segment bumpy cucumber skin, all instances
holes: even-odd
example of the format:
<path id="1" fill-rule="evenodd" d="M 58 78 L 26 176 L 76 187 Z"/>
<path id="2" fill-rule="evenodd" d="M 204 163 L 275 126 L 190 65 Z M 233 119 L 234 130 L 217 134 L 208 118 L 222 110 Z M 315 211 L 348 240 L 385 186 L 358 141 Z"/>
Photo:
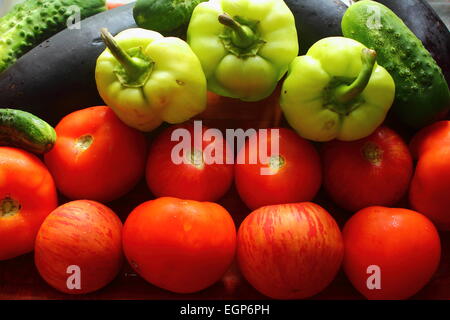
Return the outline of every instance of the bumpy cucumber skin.
<path id="1" fill-rule="evenodd" d="M 105 0 L 28 0 L 14 7 L 12 11 L 0 19 L 0 72 L 2 72 L 14 63 L 18 58 L 43 41 L 66 27 L 68 18 L 72 16 L 75 12 L 69 7 L 74 6 L 79 7 L 81 19 L 106 10 Z"/>
<path id="2" fill-rule="evenodd" d="M 48 152 L 53 148 L 56 140 L 56 133 L 53 127 L 43 120 L 30 113 L 23 111 L 14 109 L 0 108 L 0 146 L 9 146 L 21 148 L 34 153 L 41 154 Z"/>
<path id="3" fill-rule="evenodd" d="M 207 1 L 208 0 L 137 0 L 133 9 L 133 15 L 138 26 L 142 28 L 159 32 L 169 32 L 188 24 L 194 9 L 199 3 Z"/>
<path id="4" fill-rule="evenodd" d="M 352 5 L 344 15 L 342 22 L 342 29 L 344 36 L 354 39 L 377 51 L 379 64 L 388 70 L 394 80 L 396 87 L 396 97 L 393 108 L 399 119 L 408 125 L 416 128 L 420 128 L 440 119 L 447 114 L 450 108 L 450 94 L 448 85 L 441 70 L 431 55 L 424 47 L 422 43 L 394 13 L 384 5 L 368 0 L 363 0 Z M 376 23 L 377 13 L 379 11 L 380 23 Z"/>

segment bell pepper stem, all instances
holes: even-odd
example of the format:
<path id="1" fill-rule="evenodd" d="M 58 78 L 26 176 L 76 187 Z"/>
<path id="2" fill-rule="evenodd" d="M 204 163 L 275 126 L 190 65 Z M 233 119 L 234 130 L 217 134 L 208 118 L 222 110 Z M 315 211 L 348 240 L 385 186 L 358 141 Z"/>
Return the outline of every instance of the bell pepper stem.
<path id="1" fill-rule="evenodd" d="M 363 48 L 361 54 L 362 68 L 357 78 L 349 85 L 343 85 L 336 88 L 335 93 L 335 98 L 337 102 L 343 103 L 347 103 L 358 97 L 367 86 L 372 74 L 373 70 L 377 57 L 377 55 L 375 51 L 367 48 Z"/>
<path id="2" fill-rule="evenodd" d="M 140 77 L 148 71 L 149 65 L 146 63 L 139 63 L 139 61 L 135 60 L 122 49 L 115 40 L 111 33 L 105 28 L 101 28 L 101 35 L 102 39 L 107 47 L 118 61 L 123 67 L 127 73 L 130 79 L 136 79 Z"/>
<path id="3" fill-rule="evenodd" d="M 253 44 L 256 40 L 256 36 L 254 32 L 250 28 L 246 26 L 241 24 L 227 14 L 220 14 L 218 18 L 219 22 L 223 25 L 231 29 L 233 33 L 232 41 L 234 45 L 240 48 L 247 48 Z"/>

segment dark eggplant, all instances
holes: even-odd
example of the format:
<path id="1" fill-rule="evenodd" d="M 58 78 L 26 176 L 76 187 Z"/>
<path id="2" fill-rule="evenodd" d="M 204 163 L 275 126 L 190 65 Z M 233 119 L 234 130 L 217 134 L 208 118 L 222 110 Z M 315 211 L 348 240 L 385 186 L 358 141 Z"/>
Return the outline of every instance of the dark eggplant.
<path id="1" fill-rule="evenodd" d="M 415 35 L 419 38 L 441 68 L 448 83 L 450 83 L 450 31 L 435 11 L 426 0 L 376 0 L 388 7 L 402 19 Z"/>
<path id="2" fill-rule="evenodd" d="M 333 36 L 342 36 L 341 27 L 341 21 L 347 7 L 341 0 L 285 0 L 285 2 L 293 13 L 295 18 L 299 41 L 300 51 L 301 56 L 307 52 L 307 51 L 314 43 L 323 38 Z"/>
<path id="3" fill-rule="evenodd" d="M 101 13 L 81 21 L 81 29 L 66 29 L 50 38 L 24 55 L 11 67 L 0 74 L 0 108 L 16 108 L 30 112 L 54 125 L 65 115 L 75 110 L 90 106 L 104 104 L 97 92 L 94 73 L 96 60 L 105 47 L 100 37 L 100 28 L 106 27 L 114 34 L 131 27 L 135 27 L 132 9 L 133 4 Z"/>

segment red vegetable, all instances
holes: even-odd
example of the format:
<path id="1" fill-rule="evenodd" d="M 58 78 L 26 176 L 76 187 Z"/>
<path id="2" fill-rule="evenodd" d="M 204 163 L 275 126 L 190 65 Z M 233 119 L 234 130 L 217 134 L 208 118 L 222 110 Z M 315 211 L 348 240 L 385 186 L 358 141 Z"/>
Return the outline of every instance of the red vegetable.
<path id="1" fill-rule="evenodd" d="M 278 299 L 298 299 L 310 297 L 322 291 L 334 278 L 340 267 L 344 251 L 343 242 L 339 228 L 334 220 L 325 209 L 315 204 L 309 202 L 284 205 L 276 205 L 263 207 L 253 212 L 244 220 L 239 229 L 238 234 L 237 257 L 240 269 L 247 280 L 260 292 L 270 297 Z"/>
<path id="2" fill-rule="evenodd" d="M 321 182 L 321 170 L 320 159 L 314 147 L 290 129 L 280 128 L 278 138 L 272 129 L 267 130 L 267 140 L 260 134 L 256 134 L 255 139 L 249 138 L 236 158 L 246 159 L 244 163 L 237 162 L 235 169 L 235 181 L 237 189 L 241 198 L 250 209 L 255 209 L 263 206 L 312 200 L 320 188 Z M 273 139 L 279 148 L 279 155 L 273 155 L 272 148 Z M 263 162 L 261 156 L 268 156 L 271 160 Z M 251 163 L 252 155 L 255 155 L 256 163 Z M 268 170 L 269 174 L 264 174 L 262 170 Z"/>
<path id="3" fill-rule="evenodd" d="M 234 223 L 230 215 L 224 208 L 217 204 L 209 202 L 201 202 L 165 197 L 143 203 L 131 212 L 125 223 L 123 233 L 123 245 L 125 254 L 129 262 L 136 272 L 149 282 L 164 289 L 179 293 L 191 293 L 205 289 L 221 279 L 231 264 L 235 254 L 236 238 L 236 232 Z"/>
<path id="4" fill-rule="evenodd" d="M 58 190 L 70 199 L 87 199 L 105 202 L 117 199 L 131 190 L 143 175 L 145 167 L 146 149 L 146 141 L 143 134 L 121 122 L 110 108 L 105 106 L 98 106 L 76 111 L 64 117 L 55 129 L 58 137 L 54 148 L 45 155 L 45 161 L 55 180 Z"/>
<path id="5" fill-rule="evenodd" d="M 35 255 L 35 264 L 40 274 L 48 284 L 60 291 L 72 294 L 82 294 L 98 290 L 106 285 L 114 279 L 121 268 L 123 259 L 121 241 L 122 223 L 115 213 L 105 206 L 93 201 L 79 200 L 64 204 L 52 212 L 43 223 L 36 238 Z M 79 268 L 80 288 L 76 287 L 77 281 L 68 278 L 72 275 L 76 277 L 74 266 Z"/>
<path id="6" fill-rule="evenodd" d="M 158 197 L 168 196 L 200 201 L 215 201 L 221 198 L 231 186 L 233 178 L 233 164 L 226 164 L 227 151 L 231 155 L 232 153 L 226 141 L 222 136 L 212 139 L 212 141 L 204 141 L 203 136 L 208 129 L 206 126 L 199 126 L 199 136 L 200 140 L 199 148 L 195 148 L 194 133 L 194 125 L 190 124 L 180 125 L 170 127 L 157 137 L 151 146 L 147 162 L 146 173 L 147 184 L 154 195 Z M 175 133 L 180 131 L 189 134 L 190 138 L 187 144 L 189 148 L 183 158 L 180 151 L 175 154 L 185 161 L 180 164 L 176 164 L 172 158 L 172 152 L 176 150 L 176 146 L 183 142 L 183 139 L 172 141 L 171 137 Z M 212 163 L 214 159 L 218 159 L 219 155 L 223 161 L 219 163 Z M 219 150 L 210 153 L 208 150 Z"/>
<path id="7" fill-rule="evenodd" d="M 392 130 L 386 127 L 380 127 L 373 134 L 366 138 L 351 142 L 334 141 L 326 143 L 323 149 L 324 179 L 324 185 L 326 190 L 336 204 L 349 211 L 354 212 L 366 207 L 374 205 L 383 205 L 388 206 L 396 204 L 408 190 L 413 168 L 412 159 L 407 146 L 401 137 Z"/>
<path id="8" fill-rule="evenodd" d="M 10 259 L 32 251 L 34 247 L 35 238 L 40 226 L 44 220 L 57 206 L 57 194 L 53 179 L 45 166 L 35 155 L 19 149 L 7 147 L 0 147 L 0 260 Z"/>
<path id="9" fill-rule="evenodd" d="M 357 290 L 370 299 L 405 299 L 415 294 L 431 279 L 439 264 L 441 250 L 439 234 L 431 222 L 423 215 L 411 210 L 381 207 L 370 207 L 357 212 L 346 224 L 343 231 L 345 246 L 344 269 L 348 277 Z"/>
<path id="10" fill-rule="evenodd" d="M 412 208 L 426 215 L 442 230 L 450 230 L 450 121 L 441 121 L 423 129 L 414 137 L 411 143 L 411 148 L 412 152 L 418 161 L 411 185 L 409 197 Z"/>

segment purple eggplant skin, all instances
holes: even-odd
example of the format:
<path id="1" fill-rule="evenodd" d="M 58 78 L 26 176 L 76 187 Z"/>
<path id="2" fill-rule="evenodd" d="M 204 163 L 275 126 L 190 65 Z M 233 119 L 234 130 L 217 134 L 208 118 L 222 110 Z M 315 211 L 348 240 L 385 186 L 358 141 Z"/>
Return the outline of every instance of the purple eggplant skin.
<path id="1" fill-rule="evenodd" d="M 28 111 L 54 125 L 60 121 L 62 117 L 73 111 L 91 106 L 104 104 L 97 91 L 95 80 L 95 66 L 97 58 L 105 48 L 100 36 L 100 29 L 105 26 L 113 35 L 125 29 L 135 27 L 135 23 L 132 13 L 132 4 L 95 15 L 81 21 L 80 29 L 66 29 L 53 36 L 18 59 L 15 64 L 0 74 L 0 108 L 13 108 Z"/>
<path id="2" fill-rule="evenodd" d="M 395 14 L 399 16 L 413 33 L 421 40 L 425 47 L 431 54 L 434 59 L 441 68 L 447 83 L 450 83 L 450 31 L 435 11 L 426 0 L 377 0 L 377 2 L 384 4 L 392 10 Z"/>
<path id="3" fill-rule="evenodd" d="M 314 43 L 323 38 L 334 36 L 342 36 L 341 25 L 341 21 L 347 7 L 341 0 L 285 0 L 285 2 L 292 12 L 294 16 L 299 40 L 299 54 L 304 55 Z"/>

